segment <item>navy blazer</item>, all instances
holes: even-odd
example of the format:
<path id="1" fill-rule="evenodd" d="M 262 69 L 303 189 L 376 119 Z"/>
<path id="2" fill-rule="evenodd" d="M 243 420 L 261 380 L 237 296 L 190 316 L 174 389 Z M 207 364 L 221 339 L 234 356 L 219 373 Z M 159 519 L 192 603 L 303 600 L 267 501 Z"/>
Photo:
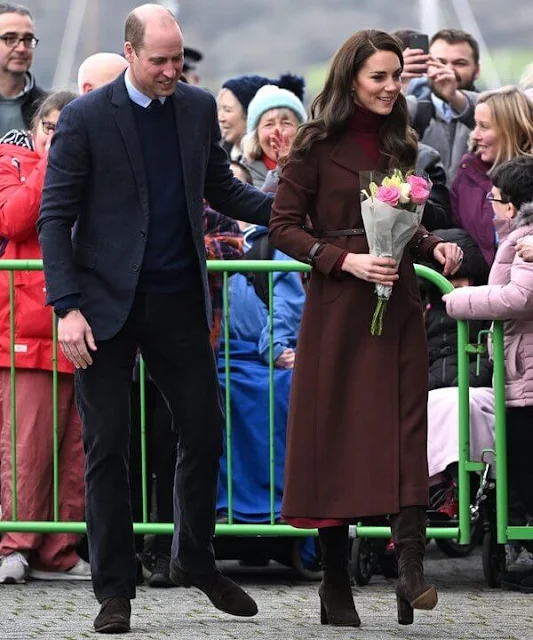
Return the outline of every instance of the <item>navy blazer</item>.
<path id="1" fill-rule="evenodd" d="M 48 305 L 67 295 L 80 294 L 80 310 L 87 319 L 97 340 L 110 339 L 122 328 L 131 310 L 144 253 L 149 219 L 148 193 L 142 154 L 131 101 L 122 74 L 117 80 L 72 102 L 62 110 L 50 150 L 39 219 L 37 224 L 43 255 Z M 193 239 L 202 274 L 207 323 L 211 323 L 211 309 L 208 289 L 202 215 L 204 196 L 214 209 L 228 216 L 258 224 L 268 225 L 272 197 L 236 180 L 230 170 L 226 153 L 220 145 L 220 134 L 215 99 L 205 90 L 180 82 L 172 97 L 180 141 L 187 205 Z"/>

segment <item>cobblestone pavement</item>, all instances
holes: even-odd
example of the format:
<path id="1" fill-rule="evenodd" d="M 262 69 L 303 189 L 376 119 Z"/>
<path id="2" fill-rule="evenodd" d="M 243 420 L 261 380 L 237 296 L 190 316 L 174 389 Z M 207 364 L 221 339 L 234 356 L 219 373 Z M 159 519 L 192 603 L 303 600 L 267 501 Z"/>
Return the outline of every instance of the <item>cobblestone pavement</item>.
<path id="1" fill-rule="evenodd" d="M 401 628 L 395 618 L 394 582 L 375 575 L 368 587 L 354 587 L 357 607 L 364 623 L 360 629 L 329 628 L 320 625 L 316 583 L 303 583 L 297 580 L 292 572 L 278 566 L 260 570 L 251 570 L 224 563 L 224 569 L 234 575 L 258 601 L 261 613 L 253 619 L 233 618 L 215 610 L 201 593 L 193 589 L 156 590 L 141 586 L 133 608 L 132 629 L 127 640 L 199 639 L 236 640 L 329 640 L 474 640 L 531 640 L 533 636 L 533 596 L 487 588 L 483 579 L 480 554 L 476 553 L 467 559 L 448 559 L 432 546 L 429 551 L 426 566 L 427 577 L 435 582 L 439 590 L 439 606 L 434 612 L 415 613 L 415 625 Z M 32 582 L 21 586 L 0 586 L 0 640 L 28 640 L 32 639 L 77 640 L 97 637 L 92 630 L 92 624 L 97 608 L 90 585 L 81 583 L 54 583 Z"/>

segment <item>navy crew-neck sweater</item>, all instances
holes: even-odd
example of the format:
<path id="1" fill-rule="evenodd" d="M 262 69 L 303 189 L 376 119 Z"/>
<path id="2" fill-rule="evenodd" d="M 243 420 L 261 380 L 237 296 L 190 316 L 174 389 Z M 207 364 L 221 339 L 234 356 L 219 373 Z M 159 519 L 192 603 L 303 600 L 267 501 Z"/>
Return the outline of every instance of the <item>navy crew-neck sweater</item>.
<path id="1" fill-rule="evenodd" d="M 160 107 L 144 108 L 132 102 L 143 157 L 149 200 L 149 224 L 143 261 L 139 278 L 137 291 L 141 293 L 171 293 L 183 291 L 200 285 L 200 276 L 198 258 L 194 248 L 187 206 L 179 137 L 172 100 L 168 98 Z"/>

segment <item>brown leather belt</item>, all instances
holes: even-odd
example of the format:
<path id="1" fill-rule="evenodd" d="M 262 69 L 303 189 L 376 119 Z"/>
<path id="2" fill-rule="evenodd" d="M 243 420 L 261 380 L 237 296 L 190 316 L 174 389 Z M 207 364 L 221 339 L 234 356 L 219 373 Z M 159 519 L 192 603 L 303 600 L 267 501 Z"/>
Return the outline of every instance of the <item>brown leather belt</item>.
<path id="1" fill-rule="evenodd" d="M 304 230 L 315 237 L 319 238 L 332 237 L 339 237 L 354 236 L 365 235 L 365 229 L 363 228 L 344 229 L 340 230 L 334 230 L 322 231 L 305 227 L 304 226 Z"/>

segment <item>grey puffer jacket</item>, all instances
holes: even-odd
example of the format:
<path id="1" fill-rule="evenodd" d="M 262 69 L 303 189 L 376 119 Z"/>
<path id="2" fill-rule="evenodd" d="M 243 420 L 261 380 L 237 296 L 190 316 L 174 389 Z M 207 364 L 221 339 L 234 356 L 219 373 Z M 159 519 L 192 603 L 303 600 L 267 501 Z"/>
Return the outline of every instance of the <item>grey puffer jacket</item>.
<path id="1" fill-rule="evenodd" d="M 441 159 L 446 171 L 448 184 L 451 183 L 461 162 L 463 155 L 467 152 L 470 135 L 475 125 L 474 114 L 476 104 L 479 94 L 473 91 L 462 90 L 467 100 L 467 104 L 462 113 L 455 115 L 449 123 L 433 106 L 433 114 L 421 137 L 421 142 L 435 149 L 439 152 Z M 413 95 L 406 96 L 411 124 L 416 125 L 420 101 Z"/>

